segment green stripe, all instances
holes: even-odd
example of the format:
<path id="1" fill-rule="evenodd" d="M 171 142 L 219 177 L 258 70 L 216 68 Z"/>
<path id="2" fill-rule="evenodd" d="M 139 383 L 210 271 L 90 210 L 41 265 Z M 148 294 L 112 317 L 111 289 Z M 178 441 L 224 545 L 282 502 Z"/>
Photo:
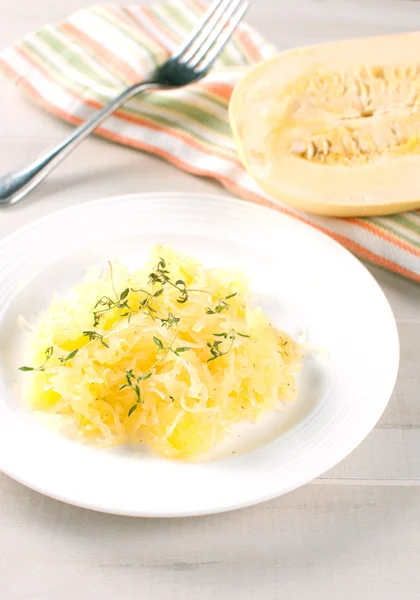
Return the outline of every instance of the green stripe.
<path id="1" fill-rule="evenodd" d="M 144 95 L 141 100 L 130 106 L 130 112 L 138 116 L 149 118 L 158 119 L 157 115 L 156 117 L 141 111 L 141 104 L 152 107 L 157 110 L 174 112 L 175 114 L 173 118 L 177 119 L 178 114 L 178 120 L 173 122 L 175 124 L 178 131 L 186 130 L 193 137 L 201 140 L 210 146 L 219 149 L 221 148 L 226 149 L 226 137 L 229 136 L 230 129 L 228 121 L 228 116 L 225 122 L 198 108 L 194 104 L 190 104 L 185 99 L 181 101 L 174 98 L 170 99 L 166 96 L 157 93 Z M 182 122 L 179 119 L 185 117 L 196 117 L 192 120 L 198 128 L 204 124 L 211 130 L 211 135 L 217 133 L 222 136 L 221 143 L 215 142 L 206 136 L 206 130 L 202 127 L 202 134 L 192 130 L 188 123 Z M 169 115 L 159 115 L 172 122 L 172 118 Z M 134 108 L 138 104 L 138 108 Z M 213 125 L 213 129 L 210 125 Z"/>
<path id="2" fill-rule="evenodd" d="M 49 74 L 54 83 L 59 83 L 63 82 L 63 87 L 70 88 L 73 90 L 86 92 L 86 87 L 72 78 L 68 77 L 67 73 L 57 70 L 57 66 L 52 62 L 50 58 L 43 53 L 40 53 L 31 43 L 29 39 L 27 39 L 22 41 L 22 47 L 26 48 L 33 58 L 37 58 L 37 62 L 44 68 L 50 72 L 52 72 L 56 75 Z M 100 98 L 99 94 L 96 93 L 91 95 L 94 99 L 96 97 Z M 89 93 L 92 91 L 90 88 Z"/>
<path id="3" fill-rule="evenodd" d="M 78 72 L 91 79 L 98 81 L 105 81 L 102 77 L 98 76 L 98 72 L 93 69 L 81 56 L 81 55 L 65 44 L 59 38 L 55 36 L 53 30 L 48 30 L 44 29 L 38 33 L 37 37 L 52 50 L 56 53 L 59 54 L 61 59 L 65 61 L 74 72 Z M 105 80 L 107 83 L 114 83 L 111 81 Z"/>
<path id="4" fill-rule="evenodd" d="M 63 87 L 75 92 L 81 93 L 88 99 L 95 100 L 101 103 L 105 103 L 112 99 L 120 89 L 114 83 L 113 88 L 96 74 L 91 87 L 87 89 L 83 82 L 73 77 L 66 71 L 60 70 L 47 54 L 39 52 L 38 48 L 34 47 L 28 38 L 22 41 L 22 46 L 26 48 L 33 57 L 37 57 L 37 62 L 43 66 L 47 70 L 52 81 L 59 84 L 63 81 Z M 58 48 L 60 44 L 51 36 L 44 36 L 45 32 L 42 32 L 47 47 L 51 48 Z M 104 87 L 108 89 L 109 93 L 104 94 L 99 92 L 95 86 L 98 82 L 102 83 Z M 73 66 L 73 58 L 62 52 L 62 57 L 68 63 L 69 67 Z M 42 39 L 41 35 L 37 34 L 40 39 Z M 126 82 L 121 82 L 123 87 Z M 81 68 L 78 72 L 83 72 Z M 78 71 L 73 71 L 76 75 Z"/>
<path id="5" fill-rule="evenodd" d="M 156 7 L 157 5 L 153 5 L 153 4 L 148 7 L 150 12 L 157 21 L 161 24 L 162 24 L 163 28 L 162 34 L 165 35 L 166 30 L 172 30 L 172 22 L 167 23 L 165 19 L 162 19 L 162 17 Z M 164 5 L 158 5 L 162 10 L 166 6 Z M 178 38 L 179 43 L 181 41 L 181 37 Z"/>
<path id="6" fill-rule="evenodd" d="M 103 62 L 97 57 L 96 52 L 93 48 L 75 35 L 69 32 L 59 31 L 58 32 L 69 40 L 71 44 L 77 45 L 81 52 L 88 55 L 92 60 L 103 68 L 110 75 L 110 84 L 105 86 L 111 89 L 112 93 L 121 91 L 121 89 L 133 83 L 131 78 L 123 78 L 121 75 L 121 69 L 115 63 L 111 63 L 108 61 Z M 67 52 L 68 57 L 67 61 L 71 70 L 73 66 L 73 59 L 71 53 Z M 95 70 L 92 80 L 97 81 L 104 82 L 105 80 L 99 77 Z M 116 78 L 120 85 L 119 88 L 115 82 Z M 83 60 L 78 54 L 79 60 Z M 117 57 L 116 58 L 117 61 L 122 60 Z M 90 66 L 86 63 L 87 66 Z"/>
<path id="7" fill-rule="evenodd" d="M 393 220 L 410 230 L 419 235 L 420 235 L 420 225 L 418 225 L 413 222 L 406 217 L 403 212 L 403 214 L 398 215 L 394 215 L 392 216 L 392 220 Z"/>
<path id="8" fill-rule="evenodd" d="M 183 29 L 187 32 L 191 30 L 196 24 L 190 21 L 186 20 L 185 16 L 177 6 L 171 3 L 167 3 L 162 5 L 161 3 L 160 8 L 170 16 L 170 20 L 174 20 L 177 24 L 182 26 Z"/>
<path id="9" fill-rule="evenodd" d="M 109 79 L 105 79 L 94 70 L 77 51 L 73 50 L 69 45 L 65 45 L 53 30 L 47 30 L 45 29 L 38 32 L 36 36 L 42 43 L 46 45 L 51 53 L 59 54 L 62 60 L 67 63 L 69 71 L 73 72 L 76 78 L 78 73 L 80 73 L 92 80 L 100 83 L 105 87 L 115 90 L 116 86 L 112 78 L 113 74 L 107 66 L 101 63 L 101 67 L 109 73 Z M 37 54 L 57 73 L 57 68 L 46 54 L 40 54 L 37 49 L 31 46 L 31 51 Z M 91 53 L 85 50 L 80 51 L 87 53 L 92 60 L 99 62 Z M 123 86 L 125 83 L 117 73 L 116 76 Z M 64 73 L 58 72 L 68 78 L 68 72 Z M 72 45 L 78 43 L 76 40 L 72 40 Z M 80 85 L 85 89 L 85 85 L 81 81 Z M 59 32 L 63 35 L 68 35 L 63 32 Z M 29 39 L 26 44 L 29 45 Z"/>
<path id="10" fill-rule="evenodd" d="M 187 133 L 192 138 L 203 143 L 208 149 L 213 147 L 218 150 L 222 149 L 228 156 L 236 156 L 236 151 L 234 148 L 230 148 L 225 145 L 215 143 L 199 133 L 192 131 L 184 123 L 181 125 L 175 116 L 173 119 L 165 115 L 153 115 L 139 111 L 127 105 L 124 109 L 121 109 L 123 113 L 144 119 L 161 126 L 183 133 Z"/>
<path id="11" fill-rule="evenodd" d="M 379 228 L 387 232 L 392 234 L 410 244 L 420 248 L 420 240 L 418 241 L 414 240 L 414 239 L 403 234 L 399 231 L 395 230 L 392 226 L 385 223 L 378 218 L 370 218 L 369 221 L 375 224 Z"/>
<path id="12" fill-rule="evenodd" d="M 224 121 L 211 113 L 207 112 L 193 104 L 173 98 L 172 97 L 168 103 L 168 97 L 158 94 L 149 94 L 145 100 L 150 104 L 158 108 L 164 108 L 168 106 L 179 113 L 193 120 L 198 124 L 204 125 L 222 135 L 228 136 L 230 133 L 230 127 L 227 114 Z"/>
<path id="13" fill-rule="evenodd" d="M 104 6 L 94 6 L 90 11 L 103 21 L 110 25 L 122 33 L 126 37 L 127 37 L 143 50 L 152 60 L 155 67 L 160 63 L 155 54 L 155 51 L 161 52 L 161 48 L 157 46 L 153 40 L 145 32 L 141 37 L 147 37 L 152 46 L 148 46 L 138 37 L 134 35 L 130 27 L 116 17 L 114 13 L 110 13 Z"/>

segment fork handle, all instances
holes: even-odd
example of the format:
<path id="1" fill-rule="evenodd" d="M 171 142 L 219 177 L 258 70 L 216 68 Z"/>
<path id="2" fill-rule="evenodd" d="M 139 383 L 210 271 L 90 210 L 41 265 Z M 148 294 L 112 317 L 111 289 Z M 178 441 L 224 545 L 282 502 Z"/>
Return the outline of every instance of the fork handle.
<path id="1" fill-rule="evenodd" d="M 34 188 L 92 132 L 101 124 L 116 110 L 137 93 L 146 91 L 150 89 L 166 88 L 168 87 L 149 80 L 134 85 L 128 88 L 97 112 L 93 117 L 77 128 L 62 142 L 27 166 L 0 177 L 0 205 L 12 204 L 20 200 Z"/>

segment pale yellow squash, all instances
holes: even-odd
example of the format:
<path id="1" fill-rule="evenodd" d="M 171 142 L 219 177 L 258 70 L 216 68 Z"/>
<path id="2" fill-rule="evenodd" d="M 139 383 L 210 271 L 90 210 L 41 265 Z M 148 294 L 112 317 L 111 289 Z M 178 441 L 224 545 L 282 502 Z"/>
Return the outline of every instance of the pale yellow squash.
<path id="1" fill-rule="evenodd" d="M 387 214 L 420 207 L 420 32 L 329 43 L 287 51 L 259 64 L 246 74 L 234 89 L 230 104 L 230 120 L 241 158 L 245 166 L 266 192 L 283 202 L 313 213 L 337 216 L 359 216 Z"/>

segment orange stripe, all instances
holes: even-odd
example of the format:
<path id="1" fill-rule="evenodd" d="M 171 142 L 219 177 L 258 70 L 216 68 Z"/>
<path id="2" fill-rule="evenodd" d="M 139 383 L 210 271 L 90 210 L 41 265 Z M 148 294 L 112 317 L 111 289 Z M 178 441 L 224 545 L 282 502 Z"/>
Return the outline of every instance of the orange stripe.
<path id="1" fill-rule="evenodd" d="M 209 91 L 209 92 L 214 94 L 225 100 L 229 100 L 233 92 L 234 86 L 222 83 L 212 82 L 208 82 L 202 80 L 199 85 Z"/>
<path id="2" fill-rule="evenodd" d="M 157 131 L 163 131 L 168 135 L 183 142 L 192 148 L 204 153 L 209 154 L 209 150 L 213 156 L 214 155 L 238 166 L 242 166 L 238 157 L 223 153 L 212 146 L 208 149 L 191 135 L 170 129 L 164 125 L 159 125 L 152 121 L 150 121 L 145 117 L 141 118 L 133 115 L 127 112 L 123 108 L 116 111 L 113 115 L 115 118 Z M 103 104 L 95 101 L 84 96 L 60 82 L 60 87 L 66 91 L 81 103 L 97 110 L 102 108 Z M 50 81 L 54 82 L 49 74 L 42 65 L 33 60 L 32 55 L 23 48 L 14 49 L 20 54 L 31 64 L 36 68 Z M 24 77 L 19 76 L 19 82 L 25 81 L 29 85 L 31 85 Z M 38 92 L 33 90 L 37 97 L 41 98 Z"/>
<path id="3" fill-rule="evenodd" d="M 57 85 L 51 77 L 49 72 L 45 68 L 42 64 L 34 60 L 33 56 L 29 50 L 22 46 L 18 46 L 13 49 L 17 52 L 16 53 L 21 55 L 25 60 L 41 73 L 43 74 L 45 78 L 56 85 Z M 76 98 L 82 103 L 90 107 L 98 110 L 102 108 L 103 104 L 86 97 L 82 95 L 72 88 L 65 85 L 60 82 L 59 87 L 65 90 L 71 95 Z M 25 77 L 19 75 L 19 82 L 27 81 Z"/>
<path id="4" fill-rule="evenodd" d="M 209 7 L 209 4 L 206 4 L 206 3 L 199 0 L 184 0 L 186 4 L 188 4 L 191 10 L 196 14 L 198 18 L 201 18 Z"/>
<path id="5" fill-rule="evenodd" d="M 142 80 L 142 75 L 134 70 L 128 63 L 116 56 L 105 47 L 89 36 L 85 33 L 81 31 L 74 25 L 67 22 L 63 22 L 57 27 L 66 34 L 76 38 L 91 50 L 94 50 L 95 56 L 110 69 L 120 78 L 123 78 L 129 85 Z"/>
<path id="6" fill-rule="evenodd" d="M 166 54 L 170 53 L 168 47 L 164 45 L 161 41 L 154 37 L 151 31 L 145 26 L 144 22 L 139 21 L 135 13 L 131 9 L 131 5 L 119 7 L 123 10 L 129 15 L 139 28 L 143 31 L 145 36 L 146 36 L 162 49 Z"/>
<path id="7" fill-rule="evenodd" d="M 17 72 L 8 65 L 4 58 L 0 57 L 0 69 L 4 74 L 7 77 L 14 83 L 18 86 L 20 79 L 20 77 Z"/>
<path id="8" fill-rule="evenodd" d="M 142 6 L 141 5 L 140 9 L 147 17 L 151 21 L 153 22 L 156 27 L 173 40 L 177 43 L 179 43 L 179 37 L 176 36 L 171 29 L 167 27 L 164 23 L 156 18 L 148 7 Z"/>
<path id="9" fill-rule="evenodd" d="M 331 237 L 350 250 L 361 257 L 415 281 L 420 282 L 420 276 L 396 263 L 376 254 L 344 236 L 330 231 L 318 225 L 313 224 L 308 220 L 271 201 L 257 195 L 244 188 L 229 178 L 207 170 L 197 168 L 185 162 L 166 151 L 146 143 L 113 133 L 101 127 L 96 130 L 104 137 L 157 155 L 185 171 L 197 175 L 206 176 L 218 180 L 224 187 L 232 192 L 257 204 L 265 206 L 288 215 L 301 221 L 321 231 Z M 28 94 L 50 112 L 59 117 L 70 121 L 79 125 L 82 121 L 51 104 L 43 98 L 37 92 L 25 79 L 21 79 L 21 84 Z M 17 80 L 19 76 L 4 60 L 0 58 L 0 66 L 10 78 Z"/>
<path id="10" fill-rule="evenodd" d="M 253 62 L 257 62 L 261 61 L 263 57 L 258 47 L 254 43 L 249 33 L 243 30 L 239 27 L 237 31 L 237 34 L 239 38 L 241 43 L 245 48 L 251 61 Z"/>
<path id="11" fill-rule="evenodd" d="M 112 13 L 116 20 L 128 25 L 130 29 L 134 29 L 139 28 L 139 24 L 136 20 L 133 24 L 132 16 L 128 9 L 130 7 L 124 6 L 119 6 L 112 4 L 105 5 L 98 5 L 97 8 L 102 8 L 106 12 Z M 149 40 L 154 44 L 154 39 Z"/>
<path id="12" fill-rule="evenodd" d="M 381 238 L 390 243 L 416 256 L 420 257 L 420 250 L 414 247 L 400 239 L 396 236 L 389 232 L 381 229 L 367 221 L 355 218 L 347 218 L 348 222 L 355 224 L 372 233 L 377 237 Z"/>
<path id="13" fill-rule="evenodd" d="M 110 4 L 105 6 L 103 4 L 101 7 L 114 15 L 116 19 L 127 25 L 132 31 L 133 35 L 137 34 L 136 29 L 140 31 L 142 38 L 133 41 L 143 47 L 148 52 L 153 54 L 152 48 L 147 48 L 147 43 L 149 44 L 158 46 L 160 50 L 166 50 L 166 48 L 153 36 L 145 29 L 142 23 L 138 21 L 130 11 L 130 6 L 119 6 Z"/>

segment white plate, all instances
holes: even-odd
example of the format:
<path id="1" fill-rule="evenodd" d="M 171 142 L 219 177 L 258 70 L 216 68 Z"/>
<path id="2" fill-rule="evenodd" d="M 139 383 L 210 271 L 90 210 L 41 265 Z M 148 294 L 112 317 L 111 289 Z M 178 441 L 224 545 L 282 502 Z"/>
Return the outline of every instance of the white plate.
<path id="1" fill-rule="evenodd" d="M 246 202 L 215 196 L 176 194 L 149 194 L 110 198 L 58 212 L 24 227 L 0 243 L 0 468 L 11 477 L 36 490 L 69 503 L 111 513 L 144 516 L 176 516 L 208 514 L 251 505 L 288 492 L 325 472 L 352 451 L 374 426 L 389 400 L 396 378 L 399 350 L 397 331 L 392 312 L 380 288 L 367 271 L 350 253 L 318 231 L 279 213 Z M 25 408 L 18 393 L 24 338 L 16 320 L 21 313 L 34 322 L 38 313 L 48 306 L 54 291 L 63 292 L 83 277 L 86 268 L 118 257 L 133 266 L 143 264 L 153 244 L 166 242 L 201 258 L 206 266 L 229 265 L 242 268 L 250 274 L 257 299 L 277 325 L 296 337 L 304 327 L 310 342 L 328 350 L 331 358 L 315 357 L 306 358 L 297 405 L 286 414 L 272 414 L 260 424 L 233 431 L 232 437 L 208 461 L 197 463 L 169 461 L 127 448 L 100 450 L 66 439 Z"/>

